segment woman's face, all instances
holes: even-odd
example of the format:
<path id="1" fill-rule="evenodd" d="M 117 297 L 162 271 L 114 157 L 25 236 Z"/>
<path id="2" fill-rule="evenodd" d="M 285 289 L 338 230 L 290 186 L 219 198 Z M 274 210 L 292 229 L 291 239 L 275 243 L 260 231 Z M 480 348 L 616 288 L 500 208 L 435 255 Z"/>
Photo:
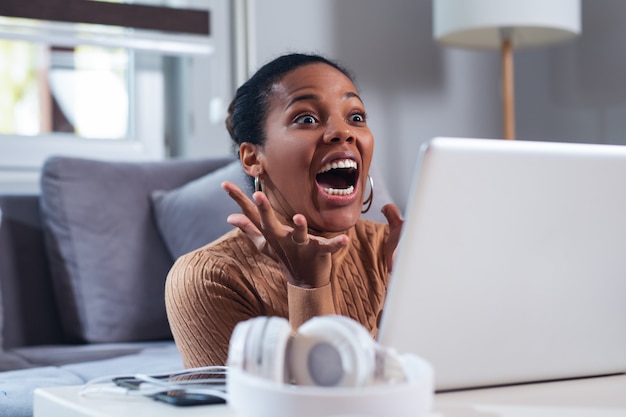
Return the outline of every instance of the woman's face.
<path id="1" fill-rule="evenodd" d="M 355 87 L 349 78 L 331 66 L 321 63 L 301 66 L 289 73 L 274 85 L 269 101 L 268 112 L 265 126 L 266 142 L 259 151 L 264 189 L 276 211 L 289 218 L 298 213 L 303 214 L 307 219 L 310 229 L 320 232 L 341 232 L 351 227 L 359 218 L 362 206 L 367 175 L 371 161 L 374 143 L 371 131 L 367 126 L 364 106 Z"/>

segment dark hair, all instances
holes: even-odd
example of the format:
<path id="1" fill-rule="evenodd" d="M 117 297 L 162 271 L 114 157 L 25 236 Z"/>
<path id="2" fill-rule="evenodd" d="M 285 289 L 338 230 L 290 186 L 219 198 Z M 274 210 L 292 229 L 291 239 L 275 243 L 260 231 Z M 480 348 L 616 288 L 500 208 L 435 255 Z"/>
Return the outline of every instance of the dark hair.
<path id="1" fill-rule="evenodd" d="M 232 139 L 237 146 L 245 142 L 249 142 L 254 144 L 263 145 L 265 141 L 264 123 L 267 115 L 267 109 L 272 87 L 283 77 L 290 72 L 302 66 L 310 64 L 321 63 L 331 66 L 341 72 L 354 82 L 353 76 L 345 69 L 338 64 L 322 56 L 296 53 L 280 56 L 261 67 L 253 76 L 237 89 L 235 96 L 229 106 L 226 121 L 226 127 Z"/>

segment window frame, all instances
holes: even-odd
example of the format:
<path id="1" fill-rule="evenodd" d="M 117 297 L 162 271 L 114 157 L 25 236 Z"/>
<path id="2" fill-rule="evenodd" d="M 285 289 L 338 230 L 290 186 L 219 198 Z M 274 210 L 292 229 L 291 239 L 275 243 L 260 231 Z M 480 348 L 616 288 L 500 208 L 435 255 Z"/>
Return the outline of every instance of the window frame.
<path id="1" fill-rule="evenodd" d="M 90 0 L 4 0 L 0 5 L 0 16 L 15 17 L 61 22 L 78 23 L 88 23 L 167 32 L 192 34 L 210 36 L 210 14 L 208 10 L 177 8 L 136 4 L 103 2 Z"/>
<path id="2" fill-rule="evenodd" d="M 0 32 L 0 37 L 69 46 L 84 44 L 119 47 L 156 53 L 162 55 L 210 55 L 214 52 L 210 37 L 210 11 L 198 9 L 178 9 L 167 7 L 80 0 L 4 0 L 0 5 L 0 16 L 43 20 L 44 31 L 40 32 L 35 28 L 8 33 Z M 165 114 L 165 99 L 138 103 L 133 97 L 130 102 L 135 119 L 127 140 L 92 139 L 81 138 L 72 134 L 49 133 L 33 136 L 11 135 L 0 135 L 0 192 L 19 193 L 30 193 L 39 191 L 39 176 L 42 165 L 49 156 L 61 154 L 79 157 L 118 160 L 160 160 L 167 157 L 165 126 L 152 122 L 153 114 Z M 163 73 L 147 75 L 134 86 L 131 95 L 139 94 L 161 80 L 154 77 L 163 77 Z M 122 26 L 129 29 L 121 31 L 110 26 Z M 92 23 L 92 27 L 81 23 Z"/>

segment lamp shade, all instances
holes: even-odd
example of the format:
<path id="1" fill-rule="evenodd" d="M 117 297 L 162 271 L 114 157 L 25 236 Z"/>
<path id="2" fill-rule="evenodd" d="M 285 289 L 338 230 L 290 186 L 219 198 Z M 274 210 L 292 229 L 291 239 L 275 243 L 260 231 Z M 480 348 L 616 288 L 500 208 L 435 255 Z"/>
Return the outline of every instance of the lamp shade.
<path id="1" fill-rule="evenodd" d="M 501 48 L 503 28 L 507 31 L 514 48 L 545 45 L 565 41 L 579 34 L 581 30 L 580 0 L 433 0 L 433 30 L 435 39 L 443 45 L 467 48 L 496 49 Z"/>

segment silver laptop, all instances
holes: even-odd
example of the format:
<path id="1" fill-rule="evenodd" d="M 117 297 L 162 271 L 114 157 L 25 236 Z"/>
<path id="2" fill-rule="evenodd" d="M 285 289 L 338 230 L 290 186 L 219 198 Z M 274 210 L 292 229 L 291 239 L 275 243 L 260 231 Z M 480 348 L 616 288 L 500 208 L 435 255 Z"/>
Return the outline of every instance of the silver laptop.
<path id="1" fill-rule="evenodd" d="M 446 390 L 620 373 L 626 371 L 626 148 L 622 146 L 452 138 L 436 138 L 423 147 L 416 171 L 405 216 L 405 222 L 380 327 L 379 341 L 401 352 L 413 352 L 429 360 L 435 368 L 437 390 Z"/>

